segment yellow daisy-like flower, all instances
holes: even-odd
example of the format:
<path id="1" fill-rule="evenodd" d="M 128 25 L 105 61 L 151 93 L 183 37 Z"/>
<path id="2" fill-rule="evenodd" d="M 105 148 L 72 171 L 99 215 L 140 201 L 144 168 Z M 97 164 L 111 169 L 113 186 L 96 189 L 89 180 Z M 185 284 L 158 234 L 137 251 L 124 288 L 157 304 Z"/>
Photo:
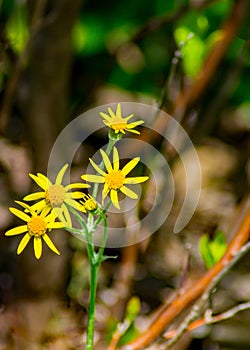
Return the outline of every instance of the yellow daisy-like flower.
<path id="1" fill-rule="evenodd" d="M 31 238 L 34 238 L 34 250 L 35 256 L 38 260 L 42 254 L 42 239 L 54 253 L 60 255 L 60 253 L 57 249 L 54 244 L 48 236 L 47 231 L 54 229 L 62 228 L 62 222 L 55 222 L 55 213 L 50 213 L 49 215 L 49 210 L 45 207 L 39 215 L 28 205 L 22 202 L 16 201 L 21 206 L 26 209 L 27 213 L 25 213 L 18 209 L 14 208 L 9 208 L 10 211 L 19 218 L 26 222 L 26 224 L 8 230 L 5 234 L 7 236 L 20 235 L 18 234 L 26 233 L 21 240 L 18 246 L 17 253 L 18 255 L 24 250 Z"/>
<path id="2" fill-rule="evenodd" d="M 95 211 L 98 207 L 98 205 L 94 198 L 90 195 L 84 194 L 83 196 L 83 200 L 79 202 L 82 206 L 82 211 L 86 212 L 87 211 Z"/>
<path id="3" fill-rule="evenodd" d="M 90 187 L 89 185 L 82 183 L 75 183 L 64 186 L 62 184 L 63 177 L 68 167 L 68 163 L 61 168 L 56 178 L 55 183 L 52 183 L 47 177 L 40 173 L 36 174 L 38 175 L 29 174 L 32 179 L 45 191 L 41 192 L 36 192 L 28 195 L 23 199 L 27 201 L 42 200 L 31 206 L 35 210 L 39 212 L 45 208 L 47 208 L 54 211 L 56 215 L 64 225 L 68 227 L 72 227 L 71 217 L 70 216 L 69 211 L 66 205 L 67 204 L 78 210 L 79 210 L 79 203 L 74 199 L 79 199 L 83 197 L 83 193 L 79 191 L 70 192 L 70 190 Z"/>
<path id="4" fill-rule="evenodd" d="M 140 134 L 140 132 L 136 130 L 132 130 L 139 125 L 144 123 L 143 119 L 129 124 L 128 121 L 135 115 L 133 114 L 132 114 L 126 117 L 122 117 L 121 106 L 119 102 L 115 113 L 113 111 L 109 106 L 108 109 L 109 115 L 103 112 L 100 112 L 100 114 L 104 119 L 103 121 L 105 125 L 109 127 L 110 129 L 114 130 L 115 134 L 121 133 L 125 135 L 125 131 L 128 131 L 136 134 Z"/>
<path id="5" fill-rule="evenodd" d="M 148 178 L 147 176 L 135 177 L 126 178 L 126 176 L 138 163 L 140 159 L 139 157 L 135 158 L 130 161 L 120 170 L 119 167 L 119 156 L 116 146 L 113 149 L 113 167 L 110 161 L 107 154 L 102 150 L 100 150 L 107 172 L 104 171 L 96 164 L 89 158 L 90 162 L 93 167 L 100 175 L 85 174 L 81 176 L 82 179 L 90 182 L 99 183 L 103 183 L 104 185 L 102 193 L 102 202 L 110 192 L 110 197 L 112 202 L 116 208 L 121 209 L 118 201 L 118 191 L 120 191 L 130 198 L 134 199 L 138 198 L 137 194 L 127 187 L 126 185 L 131 184 L 136 184 L 141 183 L 147 180 Z"/>

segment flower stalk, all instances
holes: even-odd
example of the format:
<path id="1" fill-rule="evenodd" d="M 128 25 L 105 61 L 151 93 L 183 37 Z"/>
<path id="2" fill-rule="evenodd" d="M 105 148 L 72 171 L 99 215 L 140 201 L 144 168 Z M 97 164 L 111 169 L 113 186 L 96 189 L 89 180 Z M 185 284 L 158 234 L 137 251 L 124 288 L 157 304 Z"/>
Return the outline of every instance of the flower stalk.
<path id="1" fill-rule="evenodd" d="M 128 173 L 135 168 L 139 161 L 139 157 L 132 159 L 120 170 L 119 165 L 119 155 L 115 145 L 127 131 L 136 134 L 140 132 L 133 129 L 145 122 L 141 120 L 132 123 L 128 122 L 134 115 L 132 114 L 126 117 L 122 117 L 121 105 L 118 103 L 115 114 L 108 106 L 109 115 L 103 112 L 100 113 L 105 125 L 109 127 L 109 141 L 105 152 L 101 150 L 102 161 L 100 165 L 95 164 L 90 158 L 90 163 L 96 171 L 96 175 L 84 174 L 81 179 L 94 183 L 92 195 L 82 192 L 91 186 L 83 182 L 64 185 L 63 178 L 69 165 L 65 164 L 59 171 L 54 182 L 41 173 L 29 175 L 42 190 L 25 196 L 23 200 L 35 202 L 31 205 L 21 202 L 16 202 L 24 209 L 9 208 L 12 213 L 25 222 L 25 224 L 7 231 L 5 235 L 10 236 L 24 233 L 17 250 L 17 255 L 22 252 L 32 238 L 33 240 L 35 257 L 39 260 L 42 255 L 42 242 L 45 242 L 54 253 L 60 254 L 49 236 L 52 229 L 63 229 L 71 233 L 81 240 L 86 242 L 87 251 L 90 268 L 90 279 L 89 302 L 86 345 L 86 350 L 94 350 L 95 314 L 99 267 L 104 260 L 111 258 L 104 255 L 107 240 L 108 226 L 106 213 L 111 204 L 120 209 L 118 196 L 120 192 L 133 199 L 138 199 L 138 195 L 126 186 L 141 183 L 147 180 L 148 176 L 127 177 Z M 94 242 L 94 234 L 101 221 L 103 225 L 103 233 L 100 248 L 96 248 Z M 103 184 L 102 197 L 102 206 L 97 201 L 99 184 Z M 78 222 L 80 227 L 72 227 L 72 217 Z M 104 199 L 110 194 L 109 202 L 104 207 Z M 113 163 L 109 158 L 111 151 L 113 155 Z"/>

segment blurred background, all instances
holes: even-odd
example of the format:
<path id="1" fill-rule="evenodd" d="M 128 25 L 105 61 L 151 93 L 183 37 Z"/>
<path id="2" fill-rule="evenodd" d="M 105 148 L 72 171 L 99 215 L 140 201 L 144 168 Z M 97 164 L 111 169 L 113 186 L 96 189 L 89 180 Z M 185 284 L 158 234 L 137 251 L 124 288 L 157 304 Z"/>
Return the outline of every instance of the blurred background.
<path id="1" fill-rule="evenodd" d="M 150 135 L 142 131 L 141 138 L 157 147 L 168 160 L 175 180 L 176 197 L 172 211 L 167 221 L 151 238 L 135 246 L 107 251 L 109 255 L 118 255 L 118 259 L 105 262 L 101 267 L 97 302 L 96 349 L 106 349 L 116 323 L 122 319 L 127 302 L 135 294 L 141 299 L 140 315 L 129 336 L 131 337 L 148 322 L 148 316 L 179 289 L 188 263 L 188 284 L 205 273 L 206 269 L 199 253 L 198 241 L 204 232 L 212 238 L 219 229 L 225 232 L 227 242 L 232 238 L 231 230 L 243 215 L 249 191 L 250 165 L 250 85 L 250 12 L 248 0 L 176 0 L 134 1 L 28 0 L 0 0 L 0 271 L 0 349 L 54 349 L 83 349 L 88 299 L 88 264 L 83 244 L 65 232 L 50 234 L 61 252 L 60 258 L 44 247 L 43 258 L 38 261 L 34 258 L 31 243 L 20 256 L 15 255 L 19 239 L 4 237 L 4 232 L 19 223 L 8 210 L 15 200 L 19 200 L 38 187 L 31 183 L 28 173 L 46 172 L 50 152 L 57 137 L 70 121 L 89 109 L 108 103 L 126 101 L 144 103 L 161 108 L 175 118 L 185 128 L 196 148 L 201 163 L 202 179 L 202 190 L 196 213 L 182 232 L 176 235 L 171 232 L 185 194 L 184 168 L 178 158 L 161 140 L 158 134 Z M 187 335 L 177 344 L 176 349 L 237 350 L 250 349 L 250 312 L 244 311 L 232 319 Z M 222 282 L 213 299 L 213 311 L 220 312 L 250 298 L 249 270 L 250 258 L 246 256 Z M 106 134 L 101 132 L 88 138 L 75 157 L 71 171 L 72 178 L 77 181 L 86 168 L 89 156 L 106 142 Z M 166 121 L 155 118 L 155 126 L 165 128 Z M 187 162 L 191 161 L 188 150 L 184 156 Z M 150 196 L 152 188 L 148 187 L 145 197 Z M 140 209 L 142 213 L 146 210 L 142 202 Z M 160 348 L 156 343 L 150 349 Z"/>

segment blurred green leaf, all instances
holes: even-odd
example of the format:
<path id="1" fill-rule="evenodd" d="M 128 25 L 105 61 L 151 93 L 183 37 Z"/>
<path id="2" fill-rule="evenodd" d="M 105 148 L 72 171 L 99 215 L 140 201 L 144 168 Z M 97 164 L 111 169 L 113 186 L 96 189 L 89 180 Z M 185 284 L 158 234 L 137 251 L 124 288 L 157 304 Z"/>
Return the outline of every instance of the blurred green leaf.
<path id="1" fill-rule="evenodd" d="M 13 8 L 12 14 L 10 16 L 6 25 L 6 35 L 8 39 L 13 50 L 17 52 L 21 52 L 24 48 L 28 40 L 29 36 L 29 32 L 26 8 L 24 6 L 18 5 Z"/>
<path id="2" fill-rule="evenodd" d="M 137 316 L 140 310 L 140 301 L 138 297 L 132 297 L 129 301 L 127 305 L 126 313 L 125 318 L 127 321 L 128 319 L 131 324 Z"/>
<path id="3" fill-rule="evenodd" d="M 214 264 L 214 260 L 212 254 L 210 250 L 209 244 L 209 240 L 208 235 L 203 235 L 200 240 L 199 245 L 199 250 L 205 264 L 208 269 L 212 267 Z"/>
<path id="4" fill-rule="evenodd" d="M 203 61 L 205 49 L 205 44 L 202 39 L 195 35 L 192 37 L 192 33 L 188 28 L 184 27 L 180 27 L 175 30 L 174 35 L 177 44 L 182 54 L 183 58 L 183 66 L 185 73 L 189 76 L 194 77 L 197 75 L 201 68 Z"/>
<path id="5" fill-rule="evenodd" d="M 208 235 L 203 235 L 200 240 L 199 245 L 199 250 L 205 264 L 208 269 L 212 268 L 221 258 L 224 254 L 226 250 L 227 247 L 224 233 L 220 231 L 218 232 L 217 232 L 214 238 L 210 240 Z"/>
<path id="6" fill-rule="evenodd" d="M 97 16 L 90 16 L 86 18 L 77 21 L 73 28 L 72 37 L 73 47 L 77 53 L 81 53 L 85 55 L 90 55 L 95 54 L 99 52 L 104 49 L 105 45 L 105 27 L 102 21 L 99 20 Z"/>

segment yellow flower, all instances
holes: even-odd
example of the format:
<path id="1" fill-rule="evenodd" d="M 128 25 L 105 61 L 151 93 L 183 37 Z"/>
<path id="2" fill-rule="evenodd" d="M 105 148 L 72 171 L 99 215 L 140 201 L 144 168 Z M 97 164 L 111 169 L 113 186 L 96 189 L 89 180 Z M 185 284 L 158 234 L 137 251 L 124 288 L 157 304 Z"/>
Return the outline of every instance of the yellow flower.
<path id="1" fill-rule="evenodd" d="M 121 106 L 120 102 L 119 104 L 118 102 L 116 113 L 114 113 L 112 109 L 109 106 L 108 109 L 109 115 L 103 112 L 100 112 L 100 114 L 104 119 L 103 121 L 105 125 L 109 127 L 110 129 L 114 130 L 115 134 L 121 133 L 125 134 L 125 130 L 136 134 L 140 134 L 140 132 L 136 130 L 132 130 L 139 125 L 144 123 L 143 119 L 129 124 L 128 121 L 135 115 L 133 114 L 132 114 L 126 117 L 122 117 Z"/>
<path id="2" fill-rule="evenodd" d="M 90 195 L 84 194 L 83 197 L 83 201 L 80 201 L 80 204 L 82 204 L 82 210 L 83 212 L 90 211 L 95 211 L 98 207 L 97 203 L 94 198 Z"/>
<path id="3" fill-rule="evenodd" d="M 107 172 L 105 172 L 97 165 L 90 159 L 89 160 L 93 167 L 100 175 L 85 174 L 80 177 L 87 181 L 97 183 L 103 183 L 104 185 L 102 193 L 102 202 L 110 192 L 110 196 L 111 200 L 115 207 L 120 208 L 118 200 L 118 191 L 120 191 L 130 198 L 134 199 L 138 198 L 137 194 L 130 189 L 124 185 L 131 184 L 136 184 L 141 183 L 147 180 L 148 178 L 147 176 L 135 177 L 126 178 L 126 176 L 138 163 L 140 159 L 139 157 L 135 158 L 130 161 L 120 170 L 119 167 L 119 155 L 115 146 L 113 149 L 113 167 L 106 153 L 102 150 L 100 150 Z"/>
<path id="4" fill-rule="evenodd" d="M 40 173 L 36 174 L 38 175 L 29 174 L 32 179 L 45 191 L 41 192 L 36 192 L 26 196 L 24 200 L 28 201 L 41 200 L 32 206 L 33 210 L 40 212 L 44 208 L 48 208 L 54 211 L 56 215 L 64 225 L 68 227 L 72 227 L 71 217 L 70 216 L 69 211 L 66 205 L 67 204 L 78 210 L 79 210 L 79 203 L 73 199 L 79 199 L 83 197 L 83 193 L 78 191 L 74 192 L 70 192 L 70 190 L 80 188 L 87 188 L 91 186 L 83 183 L 75 183 L 64 186 L 62 184 L 62 180 L 65 173 L 68 167 L 68 163 L 62 167 L 57 176 L 55 183 L 52 183 L 47 177 Z"/>
<path id="5" fill-rule="evenodd" d="M 18 234 L 26 233 L 21 240 L 18 246 L 17 254 L 20 254 L 25 248 L 32 237 L 34 238 L 34 250 L 35 256 L 38 260 L 42 254 L 42 238 L 50 249 L 56 254 L 61 255 L 57 249 L 54 244 L 48 236 L 47 231 L 50 231 L 52 229 L 62 228 L 62 223 L 58 222 L 55 222 L 55 214 L 53 213 L 48 214 L 49 210 L 45 207 L 39 215 L 28 205 L 22 202 L 16 201 L 19 204 L 25 209 L 27 213 L 25 213 L 18 209 L 14 208 L 8 208 L 12 213 L 27 223 L 9 230 L 4 234 L 7 236 L 20 235 Z"/>

